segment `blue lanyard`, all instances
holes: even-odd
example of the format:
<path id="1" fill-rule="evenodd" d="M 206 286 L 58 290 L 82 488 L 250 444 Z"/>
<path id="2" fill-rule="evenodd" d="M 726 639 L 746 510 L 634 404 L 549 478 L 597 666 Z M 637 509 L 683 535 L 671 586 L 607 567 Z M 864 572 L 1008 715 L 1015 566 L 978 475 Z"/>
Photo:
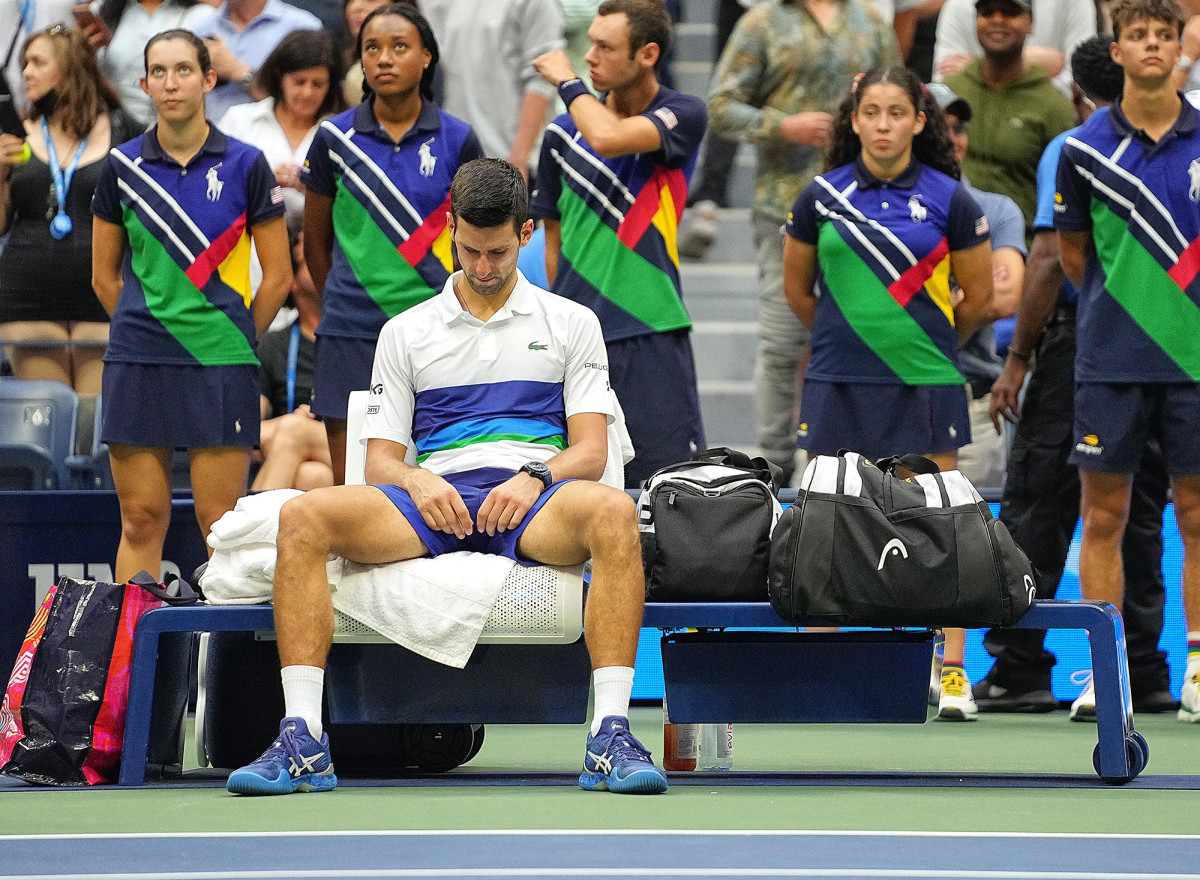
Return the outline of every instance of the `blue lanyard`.
<path id="1" fill-rule="evenodd" d="M 46 145 L 49 167 L 52 175 L 58 207 L 58 212 L 51 222 L 51 233 L 54 238 L 61 239 L 72 231 L 74 225 L 65 211 L 66 196 L 79 161 L 87 145 L 88 138 L 84 137 L 80 142 L 76 151 L 65 171 L 60 168 L 59 161 L 46 118 L 43 116 L 40 122 Z"/>
<path id="2" fill-rule="evenodd" d="M 295 392 L 299 343 L 300 339 L 300 330 L 298 320 L 291 328 L 288 351 L 286 383 L 287 387 L 287 413 L 294 412 L 295 400 Z"/>
<path id="3" fill-rule="evenodd" d="M 32 32 L 34 28 L 35 14 L 35 4 L 34 0 L 21 0 L 20 5 L 20 13 L 25 32 L 28 34 Z"/>

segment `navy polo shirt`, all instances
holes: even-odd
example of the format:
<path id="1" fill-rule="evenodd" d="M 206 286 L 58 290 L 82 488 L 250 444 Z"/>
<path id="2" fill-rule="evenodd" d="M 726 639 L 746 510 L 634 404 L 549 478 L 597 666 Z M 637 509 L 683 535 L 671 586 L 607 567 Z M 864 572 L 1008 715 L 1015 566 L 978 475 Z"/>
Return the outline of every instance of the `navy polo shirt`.
<path id="1" fill-rule="evenodd" d="M 122 289 L 112 321 L 105 361 L 198 365 L 257 364 L 250 278 L 251 227 L 284 215 L 283 195 L 263 154 L 257 148 L 227 136 L 210 123 L 208 137 L 198 153 L 184 167 L 164 152 L 157 139 L 157 128 L 111 150 L 102 167 L 91 207 L 96 217 L 124 228 L 127 238 Z"/>
<path id="2" fill-rule="evenodd" d="M 314 137 L 300 179 L 309 190 L 333 199 L 333 262 L 325 284 L 319 335 L 375 340 L 386 320 L 433 296 L 445 282 L 453 266 L 450 238 L 446 227 L 450 185 L 460 165 L 484 155 L 473 129 L 466 123 L 425 100 L 419 118 L 398 142 L 393 141 L 375 117 L 372 99 L 321 123 Z"/>

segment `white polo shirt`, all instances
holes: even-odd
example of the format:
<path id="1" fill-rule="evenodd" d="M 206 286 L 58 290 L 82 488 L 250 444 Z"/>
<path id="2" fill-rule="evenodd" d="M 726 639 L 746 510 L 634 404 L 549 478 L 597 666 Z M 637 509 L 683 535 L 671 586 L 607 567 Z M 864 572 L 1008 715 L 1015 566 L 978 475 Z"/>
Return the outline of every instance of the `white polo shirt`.
<path id="1" fill-rule="evenodd" d="M 390 319 L 381 331 L 376 351 L 364 437 L 390 440 L 416 450 L 419 465 L 443 476 L 476 470 L 498 468 L 515 472 L 528 460 L 546 461 L 568 445 L 566 418 L 582 412 L 603 413 L 611 424 L 615 414 L 608 379 L 608 362 L 598 319 L 589 309 L 531 284 L 518 272 L 518 283 L 502 309 L 485 323 L 461 308 L 453 289 L 461 273 L 454 273 L 437 296 Z"/>

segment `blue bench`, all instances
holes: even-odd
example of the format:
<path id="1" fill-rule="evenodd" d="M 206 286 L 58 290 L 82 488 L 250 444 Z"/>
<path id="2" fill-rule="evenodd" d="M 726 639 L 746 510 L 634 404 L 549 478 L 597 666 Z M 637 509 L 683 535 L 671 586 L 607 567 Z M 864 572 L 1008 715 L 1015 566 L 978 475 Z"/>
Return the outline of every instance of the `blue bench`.
<path id="1" fill-rule="evenodd" d="M 743 630 L 777 630 L 786 627 L 768 603 L 647 603 L 643 625 L 676 634 L 664 637 L 664 678 L 673 721 L 730 720 L 735 722 L 925 720 L 924 703 L 932 645 L 928 632 L 874 630 L 837 633 L 779 632 L 762 634 Z M 1089 632 L 1097 703 L 1097 742 L 1092 762 L 1100 778 L 1117 784 L 1131 781 L 1145 768 L 1148 752 L 1145 739 L 1134 729 L 1123 628 L 1118 611 L 1108 603 L 1084 601 L 1036 601 L 1015 626 L 1020 628 L 1085 630 Z M 133 651 L 120 785 L 133 786 L 144 784 L 159 635 L 170 632 L 274 631 L 272 606 L 200 606 L 152 609 L 140 620 Z M 918 717 L 829 716 L 824 708 L 832 702 L 812 698 L 845 681 L 817 660 L 832 649 L 850 651 L 856 659 L 865 651 L 894 670 L 923 708 Z M 403 721 L 418 723 L 488 722 L 492 717 L 462 718 L 462 710 L 430 693 Z M 525 721 L 582 721 L 547 710 L 547 700 L 529 700 Z M 769 686 L 764 685 L 763 650 L 783 661 L 773 664 L 780 673 Z M 373 688 L 368 680 L 358 684 L 376 704 L 393 696 L 395 688 Z M 569 686 L 586 695 L 587 679 L 575 671 Z M 405 690 L 421 692 L 427 683 L 416 677 Z M 415 657 L 397 645 L 374 646 Z M 479 646 L 477 654 L 494 654 L 497 646 Z M 723 661 L 719 675 L 712 674 L 711 661 Z M 541 685 L 536 681 L 522 680 L 535 693 Z M 504 650 L 545 647 L 515 645 Z M 441 667 L 450 678 L 459 672 Z M 910 716 L 914 698 L 906 700 Z"/>

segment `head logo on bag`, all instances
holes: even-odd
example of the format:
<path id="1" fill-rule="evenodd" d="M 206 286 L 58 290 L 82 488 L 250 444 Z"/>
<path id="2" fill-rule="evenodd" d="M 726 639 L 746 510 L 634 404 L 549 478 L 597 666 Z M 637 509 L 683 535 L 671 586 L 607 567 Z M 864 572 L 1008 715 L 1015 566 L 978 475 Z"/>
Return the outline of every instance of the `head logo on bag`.
<path id="1" fill-rule="evenodd" d="M 1028 574 L 1023 575 L 1023 581 L 1027 591 L 1030 603 L 1032 604 L 1036 598 L 1036 587 L 1033 578 Z"/>
<path id="2" fill-rule="evenodd" d="M 892 538 L 884 547 L 880 556 L 877 571 L 882 570 L 890 552 L 893 555 L 898 555 L 905 559 L 908 559 L 908 552 L 902 541 L 898 538 Z"/>

